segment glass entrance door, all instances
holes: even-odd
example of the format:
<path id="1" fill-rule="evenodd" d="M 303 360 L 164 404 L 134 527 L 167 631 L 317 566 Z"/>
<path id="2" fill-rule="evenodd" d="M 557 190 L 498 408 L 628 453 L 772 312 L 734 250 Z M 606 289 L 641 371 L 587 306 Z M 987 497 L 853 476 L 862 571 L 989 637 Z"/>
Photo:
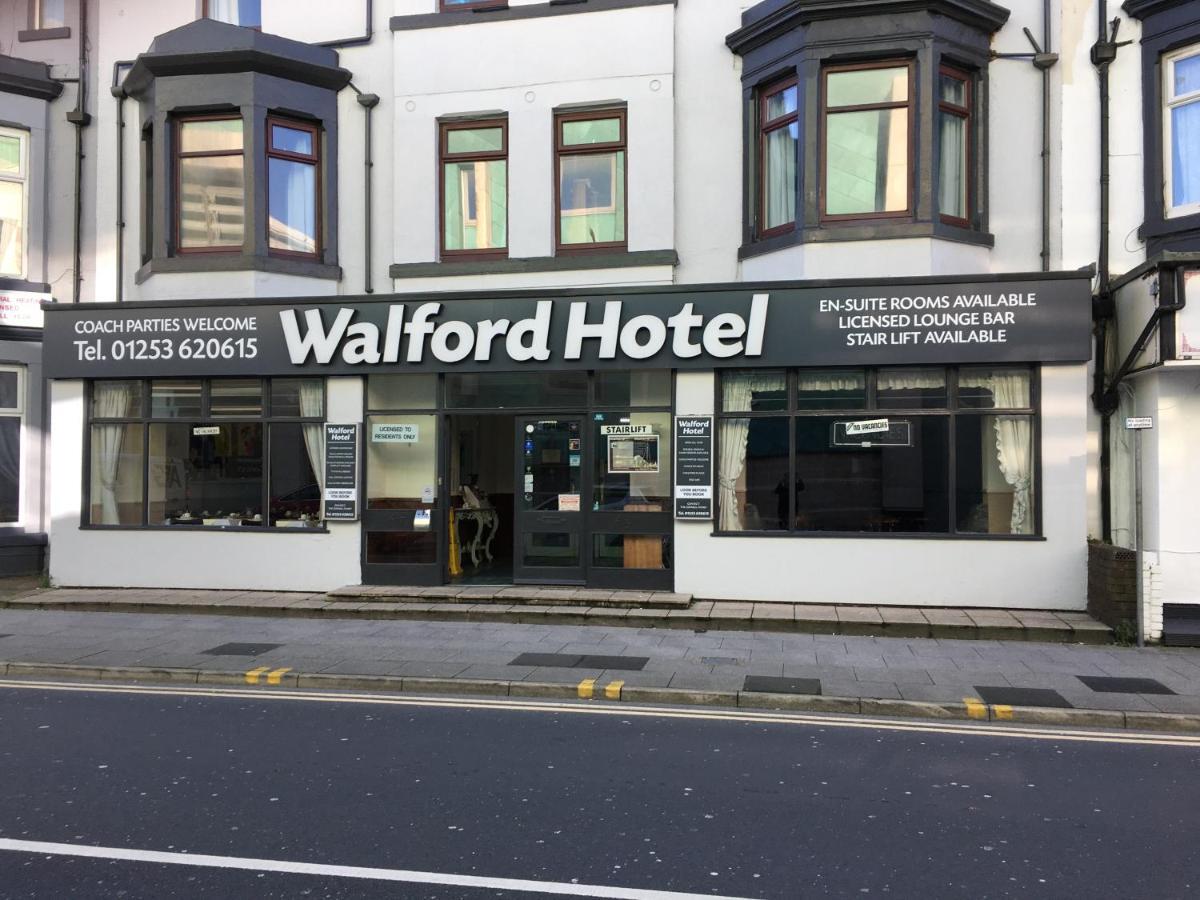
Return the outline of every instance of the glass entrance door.
<path id="1" fill-rule="evenodd" d="M 585 583 L 584 548 L 584 497 L 589 496 L 584 463 L 584 419 L 580 416 L 518 417 L 516 434 L 514 582 Z"/>

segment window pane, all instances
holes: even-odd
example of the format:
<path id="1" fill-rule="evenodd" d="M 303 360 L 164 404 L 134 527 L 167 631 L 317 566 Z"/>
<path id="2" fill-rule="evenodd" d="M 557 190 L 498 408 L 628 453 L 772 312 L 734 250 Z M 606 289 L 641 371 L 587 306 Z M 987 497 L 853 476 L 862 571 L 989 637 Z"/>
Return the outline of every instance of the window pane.
<path id="1" fill-rule="evenodd" d="M 828 107 L 834 107 L 906 101 L 908 96 L 908 67 L 896 67 L 827 73 L 826 87 L 827 95 L 826 102 Z"/>
<path id="2" fill-rule="evenodd" d="M 143 416 L 143 383 L 139 381 L 95 381 L 92 387 L 92 401 L 91 414 L 93 418 L 137 418 Z"/>
<path id="3" fill-rule="evenodd" d="M 877 406 L 882 409 L 913 408 L 945 408 L 948 404 L 948 397 L 945 371 L 940 368 L 879 369 L 877 387 Z"/>
<path id="4" fill-rule="evenodd" d="M 786 384 L 786 373 L 782 370 L 754 370 L 750 371 L 726 371 L 721 374 L 722 398 L 722 412 L 754 412 L 783 410 L 787 409 Z"/>
<path id="5" fill-rule="evenodd" d="M 892 428 L 886 435 L 875 435 L 867 448 L 844 439 L 847 420 L 828 417 L 802 417 L 796 419 L 796 479 L 793 486 L 796 508 L 795 529 L 803 531 L 902 532 L 940 533 L 948 531 L 947 475 L 949 460 L 947 418 L 938 415 L 891 420 Z M 785 495 L 778 500 L 781 510 L 786 500 Z M 786 495 L 787 489 L 781 482 L 779 492 Z"/>
<path id="6" fill-rule="evenodd" d="M 831 215 L 866 214 L 906 210 L 908 203 L 908 114 L 905 108 L 830 114 L 826 116 L 826 212 Z"/>
<path id="7" fill-rule="evenodd" d="M 579 542 L 577 534 L 560 532 L 548 533 L 527 533 L 523 533 L 523 565 L 531 567 L 574 567 L 579 565 Z"/>
<path id="8" fill-rule="evenodd" d="M 65 0 L 36 0 L 37 11 L 35 27 L 41 29 L 45 29 L 65 27 Z"/>
<path id="9" fill-rule="evenodd" d="M 939 213 L 964 220 L 968 217 L 968 189 L 967 166 L 968 144 L 968 121 L 964 117 L 942 112 L 939 121 L 940 136 Z"/>
<path id="10" fill-rule="evenodd" d="M 10 135 L 0 135 L 0 175 L 11 176 L 19 176 L 22 171 L 22 156 L 21 152 L 22 142 L 20 138 Z"/>
<path id="11" fill-rule="evenodd" d="M 958 531 L 994 534 L 1032 534 L 1034 520 L 1033 461 L 1033 421 L 1027 416 L 982 415 L 978 416 L 958 416 L 956 423 L 956 516 Z"/>
<path id="12" fill-rule="evenodd" d="M 89 522 L 95 525 L 138 525 L 142 524 L 144 459 L 143 452 L 143 426 L 139 424 L 114 424 L 110 425 L 93 425 L 90 430 L 90 479 Z"/>
<path id="13" fill-rule="evenodd" d="M 582 244 L 602 242 L 620 242 L 625 240 L 625 152 L 620 151 L 611 153 L 560 156 L 560 242 L 564 244 Z"/>
<path id="14" fill-rule="evenodd" d="M 1172 205 L 1176 207 L 1200 202 L 1200 100 L 1171 109 L 1172 167 L 1171 173 Z"/>
<path id="15" fill-rule="evenodd" d="M 599 372 L 594 375 L 595 404 L 599 406 L 667 406 L 671 401 L 671 373 L 666 370 L 640 370 L 638 371 Z"/>
<path id="16" fill-rule="evenodd" d="M 25 251 L 24 222 L 24 185 L 19 182 L 0 181 L 0 274 L 19 278 L 24 276 L 24 255 Z"/>
<path id="17" fill-rule="evenodd" d="M 317 228 L 316 165 L 272 157 L 268 160 L 269 178 L 269 223 L 268 232 L 270 248 L 312 254 L 317 251 Z"/>
<path id="18" fill-rule="evenodd" d="M 522 437 L 524 450 L 521 464 L 524 474 L 524 491 L 518 498 L 519 510 L 559 511 L 563 495 L 575 495 L 574 507 L 578 510 L 583 473 L 581 445 L 582 431 L 579 418 L 548 419 L 526 424 Z"/>
<path id="19" fill-rule="evenodd" d="M 276 417 L 304 417 L 319 418 L 324 416 L 324 381 L 319 379 L 273 379 L 270 384 L 271 394 L 271 416 Z"/>
<path id="20" fill-rule="evenodd" d="M 999 408 L 1022 409 L 1031 407 L 1030 390 L 1031 375 L 1029 369 L 1022 367 L 1003 367 L 969 368 L 965 367 L 959 371 L 958 388 L 958 406 L 965 408 Z"/>
<path id="21" fill-rule="evenodd" d="M 857 409 L 866 407 L 866 380 L 865 373 L 861 371 L 821 371 L 803 370 L 798 373 L 797 388 L 797 409 Z"/>
<path id="22" fill-rule="evenodd" d="M 561 123 L 563 145 L 568 146 L 619 142 L 621 138 L 620 118 L 610 118 L 590 120 L 577 120 L 565 121 Z"/>
<path id="23" fill-rule="evenodd" d="M 306 155 L 314 154 L 313 145 L 313 133 L 305 129 L 300 129 L 279 125 L 272 125 L 272 146 L 276 150 Z"/>
<path id="24" fill-rule="evenodd" d="M 366 535 L 365 557 L 368 564 L 430 564 L 436 562 L 437 539 L 436 534 L 431 531 L 411 532 L 376 532 L 368 531 Z"/>
<path id="25" fill-rule="evenodd" d="M 20 376 L 17 371 L 0 371 L 0 409 L 9 410 L 19 409 L 21 405 L 21 399 L 19 393 Z"/>
<path id="26" fill-rule="evenodd" d="M 450 250 L 503 248 L 507 242 L 507 163 L 503 160 L 450 163 L 443 166 L 444 188 L 444 205 L 443 214 L 445 249 Z"/>
<path id="27" fill-rule="evenodd" d="M 269 522 L 273 527 L 281 522 L 306 521 L 319 521 L 322 517 L 321 489 L 320 480 L 323 476 L 324 458 L 324 425 L 320 423 L 306 424 L 270 424 Z"/>
<path id="28" fill-rule="evenodd" d="M 182 121 L 179 129 L 180 151 L 185 153 L 194 152 L 239 151 L 243 148 L 243 124 L 240 118 L 215 120 Z"/>
<path id="29" fill-rule="evenodd" d="M 765 145 L 764 168 L 763 224 L 765 228 L 772 228 L 795 221 L 795 210 L 797 186 L 796 171 L 798 136 L 798 122 L 769 132 L 764 137 Z"/>
<path id="30" fill-rule="evenodd" d="M 201 381 L 156 381 L 152 383 L 151 394 L 151 416 L 155 418 L 198 418 L 201 414 Z"/>
<path id="31" fill-rule="evenodd" d="M 0 522 L 11 523 L 19 521 L 20 516 L 21 454 L 21 418 L 17 416 L 2 416 L 0 420 Z"/>
<path id="32" fill-rule="evenodd" d="M 593 549 L 592 566 L 606 568 L 647 569 L 659 570 L 671 568 L 671 539 L 669 535 L 621 534 L 595 533 L 593 537 Z"/>
<path id="33" fill-rule="evenodd" d="M 369 416 L 366 423 L 367 443 L 367 505 L 373 509 L 430 509 L 435 505 L 437 476 L 437 417 L 433 415 L 404 415 L 400 416 Z"/>
<path id="34" fill-rule="evenodd" d="M 503 129 L 499 127 L 464 129 L 448 130 L 446 134 L 446 148 L 448 153 L 486 153 L 499 152 L 503 150 Z"/>
<path id="35" fill-rule="evenodd" d="M 959 106 L 966 106 L 967 100 L 967 84 L 963 79 L 943 74 L 939 78 L 939 100 Z"/>
<path id="36" fill-rule="evenodd" d="M 180 194 L 179 199 L 179 245 L 184 248 L 207 247 L 241 247 L 244 237 L 244 176 L 242 155 L 228 156 L 185 158 L 179 160 Z"/>
<path id="37" fill-rule="evenodd" d="M 1173 96 L 1178 97 L 1200 90 L 1200 53 L 1176 60 L 1173 65 Z"/>
<path id="38" fill-rule="evenodd" d="M 798 91 L 797 86 L 793 85 L 767 96 L 765 118 L 767 122 L 797 111 Z"/>
<path id="39" fill-rule="evenodd" d="M 668 512 L 671 495 L 672 418 L 670 413 L 595 413 L 593 425 L 594 466 L 593 481 L 593 509 L 607 511 L 646 512 Z M 607 434 L 616 425 L 633 427 L 635 431 L 629 434 Z"/>
<path id="40" fill-rule="evenodd" d="M 587 374 L 582 372 L 560 372 L 552 375 L 541 373 L 453 373 L 445 376 L 446 406 L 450 408 L 581 408 L 587 406 Z"/>
<path id="41" fill-rule="evenodd" d="M 367 381 L 367 406 L 371 409 L 432 409 L 436 407 L 436 396 L 437 376 L 433 374 L 416 374 L 412 375 L 369 375 Z"/>
<path id="42" fill-rule="evenodd" d="M 220 379 L 211 381 L 210 398 L 211 416 L 247 416 L 258 417 L 262 415 L 262 382 L 257 379 Z"/>
<path id="43" fill-rule="evenodd" d="M 150 525 L 185 524 L 219 526 L 262 523 L 263 427 L 262 423 L 213 424 L 189 422 L 149 425 L 149 476 L 148 521 Z"/>
<path id="44" fill-rule="evenodd" d="M 719 453 L 719 527 L 721 531 L 783 530 L 787 528 L 787 477 L 789 465 L 789 447 L 788 418 L 741 418 L 720 420 Z"/>
<path id="45" fill-rule="evenodd" d="M 261 27 L 261 4 L 260 0 L 207 0 L 208 17 L 231 24 L 252 27 Z"/>

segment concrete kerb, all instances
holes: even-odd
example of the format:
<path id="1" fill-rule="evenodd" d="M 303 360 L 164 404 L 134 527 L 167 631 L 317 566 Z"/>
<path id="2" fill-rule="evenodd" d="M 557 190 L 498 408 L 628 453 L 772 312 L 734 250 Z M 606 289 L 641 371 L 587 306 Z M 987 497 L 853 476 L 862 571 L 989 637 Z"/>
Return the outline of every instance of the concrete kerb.
<path id="1" fill-rule="evenodd" d="M 618 685 L 618 678 L 607 684 L 552 683 L 492 680 L 290 672 L 276 673 L 268 684 L 266 666 L 259 668 L 261 678 L 249 679 L 255 670 L 235 671 L 158 667 L 67 665 L 0 660 L 0 674 L 14 677 L 208 685 L 225 685 L 485 696 L 498 696 L 566 700 L 588 699 L 617 702 L 815 712 L 897 718 L 949 720 L 1136 730 L 1175 733 L 1200 733 L 1200 715 L 1111 710 L 1007 706 L 974 701 L 959 703 L 738 691 L 702 690 Z"/>

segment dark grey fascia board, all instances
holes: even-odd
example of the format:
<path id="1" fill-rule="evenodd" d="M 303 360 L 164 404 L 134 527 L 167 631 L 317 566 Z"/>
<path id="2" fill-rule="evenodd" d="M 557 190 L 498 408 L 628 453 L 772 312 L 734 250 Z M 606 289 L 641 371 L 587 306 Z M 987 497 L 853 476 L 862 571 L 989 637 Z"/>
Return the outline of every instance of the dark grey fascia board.
<path id="1" fill-rule="evenodd" d="M 1109 286 L 1111 291 L 1116 292 L 1127 285 L 1154 272 L 1161 270 L 1168 271 L 1180 268 L 1195 266 L 1200 266 L 1200 252 L 1189 252 L 1161 251 L 1152 255 L 1133 269 L 1119 276 L 1113 278 Z"/>
<path id="2" fill-rule="evenodd" d="M 142 266 L 135 274 L 135 283 L 141 284 L 156 274 L 179 273 L 198 273 L 234 271 L 259 271 L 330 280 L 340 280 L 342 276 L 341 267 L 309 260 L 272 256 L 233 254 L 200 253 L 173 257 L 153 258 Z"/>
<path id="3" fill-rule="evenodd" d="M 51 288 L 49 283 L 28 281 L 27 280 L 5 277 L 0 277 L 0 291 L 15 291 L 37 293 L 51 293 Z"/>
<path id="4" fill-rule="evenodd" d="M 43 330 L 39 327 L 11 326 L 0 326 L 0 341 L 7 341 L 33 343 L 40 343 L 43 339 Z"/>
<path id="5" fill-rule="evenodd" d="M 552 0 L 548 3 L 507 7 L 495 7 L 414 15 L 392 16 L 389 21 L 389 27 L 393 32 L 517 20 L 664 5 L 675 5 L 676 0 Z"/>
<path id="6" fill-rule="evenodd" d="M 467 276 L 489 274 L 519 274 L 558 271 L 588 270 L 650 266 L 676 266 L 679 262 L 677 251 L 670 250 L 583 253 L 549 257 L 518 258 L 394 264 L 389 267 L 389 276 L 394 279 Z"/>
<path id="7" fill-rule="evenodd" d="M 17 35 L 18 42 L 32 42 L 37 41 L 66 39 L 71 37 L 71 28 L 63 25 L 63 27 L 23 30 L 19 31 Z"/>
<path id="8" fill-rule="evenodd" d="M 875 16 L 890 16 L 913 12 L 928 12 L 956 20 L 987 34 L 994 34 L 1008 21 L 1010 10 L 985 0 L 797 0 L 781 5 L 775 0 L 767 0 L 743 14 L 743 27 L 726 36 L 726 45 L 736 54 L 741 55 L 809 22 Z"/>
<path id="9" fill-rule="evenodd" d="M 927 238 L 990 248 L 994 246 L 994 234 L 950 225 L 939 222 L 890 222 L 882 219 L 876 222 L 864 222 L 846 225 L 803 227 L 791 232 L 743 244 L 738 250 L 738 260 L 744 260 L 805 244 L 816 244 L 852 241 L 870 241 L 921 238 Z"/>
<path id="10" fill-rule="evenodd" d="M 245 72 L 255 72 L 335 91 L 339 91 L 349 83 L 353 73 L 340 67 L 316 66 L 309 62 L 275 55 L 256 50 L 233 50 L 229 51 L 205 51 L 185 54 L 157 55 L 144 54 L 138 57 L 122 84 L 130 96 L 138 96 L 148 88 L 156 77 L 177 76 L 196 76 Z"/>
<path id="11" fill-rule="evenodd" d="M 48 101 L 56 98 L 63 92 L 63 84 L 51 78 L 48 64 L 0 54 L 0 92 L 27 96 Z"/>
<path id="12" fill-rule="evenodd" d="M 1126 0 L 1120 8 L 1131 17 L 1139 20 L 1178 8 L 1183 8 L 1193 5 L 1196 0 Z"/>

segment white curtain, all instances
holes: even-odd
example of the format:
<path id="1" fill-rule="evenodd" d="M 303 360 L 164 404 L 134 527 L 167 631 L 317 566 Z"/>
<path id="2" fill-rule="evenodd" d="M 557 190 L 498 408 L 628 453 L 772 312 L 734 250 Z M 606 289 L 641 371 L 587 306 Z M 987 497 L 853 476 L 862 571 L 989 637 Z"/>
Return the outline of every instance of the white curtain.
<path id="1" fill-rule="evenodd" d="M 967 119 L 943 112 L 940 122 L 939 213 L 965 220 L 967 214 L 965 195 L 966 130 Z"/>
<path id="2" fill-rule="evenodd" d="M 127 426 L 123 424 L 93 425 L 91 450 L 93 458 L 94 473 L 100 492 L 100 520 L 92 524 L 120 524 L 120 515 L 117 496 L 122 446 Z M 95 418 L 118 418 L 127 416 L 135 388 L 135 384 L 119 382 L 97 382 L 94 387 L 93 401 Z"/>
<path id="3" fill-rule="evenodd" d="M 240 18 L 239 0 L 208 0 L 208 17 L 223 22 L 236 25 L 242 24 Z"/>
<path id="4" fill-rule="evenodd" d="M 1011 534 L 1031 534 L 1033 522 L 1031 503 L 1032 471 L 1032 423 L 1030 417 L 997 415 L 995 419 L 997 462 L 1006 482 L 1013 487 L 1013 507 L 1011 517 Z M 1029 376 L 1027 372 L 998 370 L 991 373 L 991 387 L 996 408 L 1022 408 L 1029 404 Z"/>
<path id="5" fill-rule="evenodd" d="M 943 388 L 945 384 L 945 375 L 943 370 L 902 369 L 900 370 L 881 370 L 878 375 L 878 390 L 917 390 Z"/>
<path id="6" fill-rule="evenodd" d="M 865 379 L 861 373 L 851 372 L 835 372 L 821 371 L 811 372 L 801 371 L 798 376 L 798 392 L 830 392 L 863 391 L 865 387 Z"/>
<path id="7" fill-rule="evenodd" d="M 1200 202 L 1200 100 L 1171 109 L 1172 167 L 1172 207 Z"/>
<path id="8" fill-rule="evenodd" d="M 719 497 L 719 528 L 723 531 L 740 531 L 744 527 L 738 502 L 737 485 L 743 471 L 747 454 L 750 419 L 743 418 L 721 420 L 719 440 L 720 469 L 718 475 Z M 763 392 L 776 392 L 786 389 L 786 377 L 781 373 L 730 373 L 722 378 L 722 409 L 727 412 L 749 410 L 755 394 Z"/>
<path id="9" fill-rule="evenodd" d="M 765 225 L 769 228 L 795 221 L 797 139 L 796 134 L 797 126 L 793 124 L 766 134 L 765 173 Z"/>
<path id="10" fill-rule="evenodd" d="M 321 502 L 320 519 L 324 517 L 324 470 L 325 436 L 323 423 L 304 423 L 303 428 L 304 441 L 310 464 L 320 491 Z M 323 415 L 323 384 L 319 381 L 305 381 L 299 383 L 299 404 L 301 417 L 317 417 Z"/>

